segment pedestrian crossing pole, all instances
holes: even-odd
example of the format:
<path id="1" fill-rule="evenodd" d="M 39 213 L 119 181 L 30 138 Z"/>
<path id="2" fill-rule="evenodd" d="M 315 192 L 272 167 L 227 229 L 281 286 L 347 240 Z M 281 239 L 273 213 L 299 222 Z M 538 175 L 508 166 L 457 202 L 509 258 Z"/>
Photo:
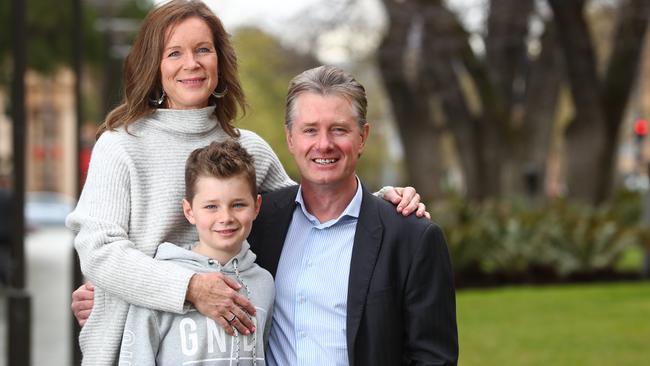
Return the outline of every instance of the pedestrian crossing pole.
<path id="1" fill-rule="evenodd" d="M 11 97 L 13 156 L 11 210 L 12 210 L 11 259 L 9 269 L 8 313 L 8 330 L 7 345 L 8 365 L 22 365 L 29 366 L 31 362 L 31 298 L 25 287 L 25 263 L 24 240 L 25 228 L 24 219 L 25 165 L 25 135 L 26 129 L 25 110 L 24 79 L 26 59 L 25 54 L 25 18 L 26 0 L 12 0 L 12 27 L 13 75 Z"/>
<path id="2" fill-rule="evenodd" d="M 81 138 L 80 134 L 82 123 L 81 92 L 82 69 L 83 47 L 82 26 L 83 22 L 82 15 L 82 7 L 81 0 L 71 0 L 71 4 L 73 12 L 72 43 L 72 56 L 75 79 L 74 95 L 75 105 L 76 130 L 75 132 L 76 150 L 75 154 L 76 158 L 75 181 L 76 187 L 75 191 L 78 199 L 82 188 L 80 175 L 81 167 L 80 155 L 81 149 Z M 73 315 L 71 327 L 71 361 L 72 365 L 80 365 L 82 358 L 78 338 L 81 329 Z M 72 279 L 71 288 L 73 292 L 83 281 L 83 277 L 80 269 L 79 258 L 74 248 L 71 253 L 72 259 Z"/>

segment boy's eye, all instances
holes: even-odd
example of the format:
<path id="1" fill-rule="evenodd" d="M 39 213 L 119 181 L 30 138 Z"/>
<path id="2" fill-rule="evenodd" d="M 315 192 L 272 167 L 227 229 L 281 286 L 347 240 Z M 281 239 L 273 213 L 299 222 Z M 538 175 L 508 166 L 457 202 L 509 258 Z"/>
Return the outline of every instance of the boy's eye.
<path id="1" fill-rule="evenodd" d="M 235 208 L 239 208 L 246 207 L 246 204 L 244 203 L 234 203 L 233 206 Z"/>
<path id="2" fill-rule="evenodd" d="M 217 207 L 216 205 L 212 204 L 208 205 L 207 205 L 203 208 L 210 209 L 216 209 Z"/>

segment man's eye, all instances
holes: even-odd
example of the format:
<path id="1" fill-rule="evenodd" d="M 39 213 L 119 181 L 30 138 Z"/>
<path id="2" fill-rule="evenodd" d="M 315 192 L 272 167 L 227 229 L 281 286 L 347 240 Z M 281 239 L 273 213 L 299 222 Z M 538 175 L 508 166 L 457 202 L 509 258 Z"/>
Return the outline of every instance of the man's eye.
<path id="1" fill-rule="evenodd" d="M 210 204 L 212 205 L 207 205 L 203 208 L 210 209 L 216 209 L 217 207 L 216 205 Z"/>

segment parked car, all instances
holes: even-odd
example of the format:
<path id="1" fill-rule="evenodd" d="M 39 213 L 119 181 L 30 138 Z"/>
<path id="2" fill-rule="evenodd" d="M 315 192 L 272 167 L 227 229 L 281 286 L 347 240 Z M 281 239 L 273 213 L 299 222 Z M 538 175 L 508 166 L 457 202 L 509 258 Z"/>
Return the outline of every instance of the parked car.
<path id="1" fill-rule="evenodd" d="M 28 229 L 33 229 L 46 226 L 63 226 L 65 223 L 65 217 L 75 208 L 75 200 L 68 196 L 55 192 L 27 192 L 25 196 L 25 224 Z"/>

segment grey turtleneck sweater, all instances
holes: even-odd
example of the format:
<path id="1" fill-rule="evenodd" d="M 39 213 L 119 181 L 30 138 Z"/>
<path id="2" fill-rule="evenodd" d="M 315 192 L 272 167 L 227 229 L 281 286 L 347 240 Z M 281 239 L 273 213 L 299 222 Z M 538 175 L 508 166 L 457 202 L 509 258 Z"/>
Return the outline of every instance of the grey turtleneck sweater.
<path id="1" fill-rule="evenodd" d="M 249 297 L 258 312 L 254 320 L 257 330 L 255 335 L 231 337 L 215 321 L 204 316 L 193 309 L 182 315 L 148 309 L 131 305 L 127 317 L 121 345 L 119 364 L 124 366 L 137 365 L 177 366 L 186 364 L 235 365 L 253 365 L 252 357 L 255 356 L 258 366 L 265 366 L 264 347 L 271 324 L 275 288 L 271 274 L 254 263 L 256 257 L 248 243 L 244 242 L 239 254 L 222 266 L 216 261 L 202 255 L 169 243 L 164 243 L 159 246 L 155 259 L 184 267 L 194 272 L 221 272 L 242 284 L 241 293 Z"/>
<path id="2" fill-rule="evenodd" d="M 149 117 L 133 123 L 127 133 L 123 128 L 103 133 L 94 147 L 86 182 L 76 208 L 67 218 L 66 225 L 77 233 L 74 244 L 79 256 L 84 275 L 96 285 L 93 310 L 79 337 L 84 365 L 112 365 L 116 362 L 129 304 L 166 312 L 183 313 L 188 282 L 194 271 L 167 262 L 154 260 L 153 256 L 159 244 L 164 242 L 189 243 L 198 240 L 196 232 L 184 217 L 181 204 L 184 193 L 184 164 L 191 151 L 215 141 L 221 141 L 230 138 L 219 126 L 212 114 L 214 106 L 195 110 L 159 110 Z M 258 187 L 262 193 L 295 184 L 287 175 L 268 143 L 252 132 L 240 129 L 241 135 L 238 141 L 254 156 Z"/>

